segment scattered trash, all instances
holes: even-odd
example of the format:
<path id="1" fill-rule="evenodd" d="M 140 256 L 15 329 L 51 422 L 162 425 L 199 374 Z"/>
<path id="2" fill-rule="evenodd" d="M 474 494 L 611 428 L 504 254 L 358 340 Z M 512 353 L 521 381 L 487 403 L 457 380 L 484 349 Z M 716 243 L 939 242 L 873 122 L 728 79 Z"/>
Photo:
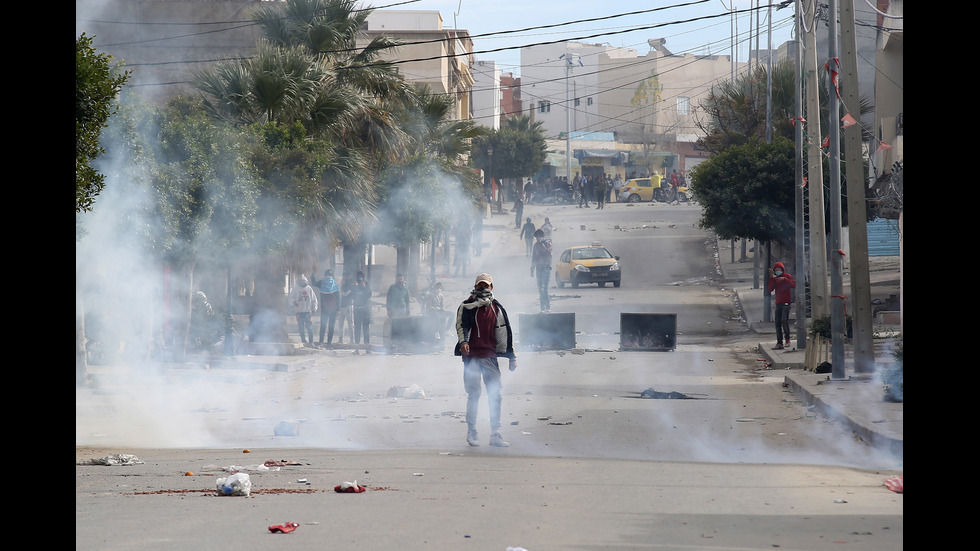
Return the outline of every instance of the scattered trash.
<path id="1" fill-rule="evenodd" d="M 267 460 L 262 464 L 266 467 L 285 466 L 291 466 L 300 465 L 300 463 L 295 461 L 279 460 Z"/>
<path id="2" fill-rule="evenodd" d="M 297 436 L 299 432 L 299 423 L 294 421 L 281 421 L 274 427 L 274 434 L 277 436 Z"/>
<path id="3" fill-rule="evenodd" d="M 834 503 L 840 503 L 844 504 L 848 502 L 844 499 L 836 499 L 835 498 Z"/>
<path id="4" fill-rule="evenodd" d="M 407 387 L 395 386 L 388 389 L 386 396 L 389 397 L 400 397 L 414 399 L 425 399 L 425 393 L 423 389 L 415 384 L 413 384 Z"/>
<path id="5" fill-rule="evenodd" d="M 250 453 L 250 450 L 248 449 L 244 449 L 242 453 Z"/>
<path id="6" fill-rule="evenodd" d="M 899 476 L 886 479 L 884 482 L 885 487 L 894 492 L 899 493 L 903 493 L 903 476 Z"/>
<path id="7" fill-rule="evenodd" d="M 231 475 L 229 477 L 217 478 L 216 485 L 219 495 L 230 496 L 249 496 L 251 488 L 251 481 L 248 474 L 239 472 Z"/>
<path id="8" fill-rule="evenodd" d="M 296 481 L 299 483 L 308 483 L 307 479 L 305 478 L 301 478 Z"/>
<path id="9" fill-rule="evenodd" d="M 661 399 L 690 399 L 690 397 L 684 394 L 675 391 L 667 392 L 661 392 L 654 390 L 653 387 L 646 389 L 640 393 L 640 398 Z"/>
<path id="10" fill-rule="evenodd" d="M 828 373 L 832 373 L 832 364 L 825 361 L 815 367 L 814 372 L 819 374 Z"/>
<path id="11" fill-rule="evenodd" d="M 342 493 L 360 493 L 365 491 L 366 487 L 357 484 L 356 480 L 353 482 L 343 482 L 342 484 L 335 486 L 335 492 Z"/>
<path id="12" fill-rule="evenodd" d="M 185 476 L 194 476 L 194 473 L 190 471 L 186 471 L 188 472 L 185 472 Z"/>
<path id="13" fill-rule="evenodd" d="M 554 421 L 556 422 L 551 422 L 548 424 L 553 425 L 570 425 L 573 423 L 569 421 L 560 422 L 558 421 Z"/>
<path id="14" fill-rule="evenodd" d="M 527 550 L 521 547 L 510 547 L 510 546 L 506 548 L 506 551 L 527 551 Z"/>
<path id="15" fill-rule="evenodd" d="M 269 466 L 267 461 L 266 464 L 242 465 L 231 465 L 225 466 L 209 465 L 203 468 L 206 470 L 219 470 L 232 473 L 243 472 L 247 471 L 254 472 L 277 471 L 281 470 L 279 466 Z"/>
<path id="16" fill-rule="evenodd" d="M 299 526 L 298 523 L 288 522 L 280 525 L 273 525 L 268 527 L 269 531 L 273 533 L 278 533 L 276 532 L 284 533 L 288 533 L 293 531 Z"/>
<path id="17" fill-rule="evenodd" d="M 76 464 L 81 465 L 100 465 L 115 466 L 119 465 L 128 466 L 145 463 L 136 456 L 131 454 L 114 454 L 98 459 L 92 459 L 80 461 Z"/>

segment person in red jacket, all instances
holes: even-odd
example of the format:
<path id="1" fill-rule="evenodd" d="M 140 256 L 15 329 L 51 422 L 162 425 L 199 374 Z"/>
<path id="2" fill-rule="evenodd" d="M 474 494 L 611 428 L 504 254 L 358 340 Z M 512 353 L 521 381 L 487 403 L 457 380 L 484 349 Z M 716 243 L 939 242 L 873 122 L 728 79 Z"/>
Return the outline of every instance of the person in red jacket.
<path id="1" fill-rule="evenodd" d="M 777 339 L 777 343 L 773 350 L 780 350 L 790 346 L 789 314 L 793 300 L 793 290 L 796 286 L 793 276 L 785 271 L 783 263 L 777 261 L 769 271 L 768 292 L 775 292 L 775 324 Z"/>

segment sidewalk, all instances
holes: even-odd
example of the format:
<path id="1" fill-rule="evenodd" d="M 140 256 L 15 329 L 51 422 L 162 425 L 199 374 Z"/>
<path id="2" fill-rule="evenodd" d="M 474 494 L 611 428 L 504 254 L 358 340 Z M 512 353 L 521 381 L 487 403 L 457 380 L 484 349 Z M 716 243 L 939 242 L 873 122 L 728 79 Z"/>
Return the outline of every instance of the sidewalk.
<path id="1" fill-rule="evenodd" d="M 783 350 L 775 350 L 775 327 L 773 321 L 764 321 L 764 289 L 768 266 L 760 265 L 759 288 L 754 285 L 754 263 L 751 252 L 747 252 L 747 259 L 740 262 L 741 251 L 737 242 L 733 261 L 731 242 L 718 240 L 718 260 L 723 284 L 732 287 L 746 323 L 759 337 L 758 352 L 772 369 L 786 369 L 785 386 L 807 403 L 816 412 L 850 426 L 855 436 L 870 444 L 901 456 L 903 452 L 903 404 L 884 400 L 883 384 L 877 375 L 881 368 L 892 364 L 891 346 L 900 339 L 897 325 L 875 323 L 873 330 L 876 336 L 874 347 L 876 365 L 879 369 L 873 374 L 855 373 L 851 361 L 850 343 L 845 343 L 845 378 L 833 381 L 830 374 L 820 374 L 804 369 L 806 351 L 797 347 L 795 315 L 791 315 L 792 345 Z M 870 276 L 872 300 L 885 301 L 899 294 L 899 265 L 897 257 L 880 257 L 871 259 Z M 849 297 L 849 274 L 844 274 L 844 295 Z M 893 321 L 884 316 L 879 316 L 886 321 Z"/>

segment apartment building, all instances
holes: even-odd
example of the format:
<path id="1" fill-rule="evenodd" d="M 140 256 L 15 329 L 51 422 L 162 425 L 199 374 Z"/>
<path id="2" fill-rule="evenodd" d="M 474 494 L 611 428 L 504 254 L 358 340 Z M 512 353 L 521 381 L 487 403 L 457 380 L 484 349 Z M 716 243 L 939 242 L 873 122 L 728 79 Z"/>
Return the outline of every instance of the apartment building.
<path id="1" fill-rule="evenodd" d="M 474 82 L 471 95 L 472 99 L 472 120 L 479 125 L 494 130 L 499 129 L 502 121 L 502 78 L 496 62 L 488 60 L 476 60 L 473 69 Z"/>
<path id="2" fill-rule="evenodd" d="M 641 173 L 664 168 L 686 170 L 704 158 L 693 146 L 700 134 L 696 124 L 696 108 L 714 85 L 731 78 L 733 73 L 744 69 L 745 64 L 733 64 L 730 56 L 676 55 L 669 51 L 663 39 L 651 39 L 648 53 L 641 54 L 635 49 L 599 44 L 566 43 L 527 47 L 521 50 L 522 90 L 537 121 L 541 121 L 548 138 L 560 138 L 568 134 L 606 132 L 615 134 L 615 142 L 632 145 L 631 163 L 638 163 L 634 171 Z"/>
<path id="3" fill-rule="evenodd" d="M 367 18 L 365 45 L 375 36 L 383 34 L 399 40 L 404 44 L 395 51 L 387 53 L 383 59 L 397 63 L 399 71 L 408 82 L 427 84 L 434 94 L 451 94 L 457 101 L 456 120 L 466 120 L 471 118 L 471 92 L 474 82 L 473 43 L 467 30 L 453 29 L 442 29 L 443 18 L 438 10 L 389 10 L 373 11 Z"/>

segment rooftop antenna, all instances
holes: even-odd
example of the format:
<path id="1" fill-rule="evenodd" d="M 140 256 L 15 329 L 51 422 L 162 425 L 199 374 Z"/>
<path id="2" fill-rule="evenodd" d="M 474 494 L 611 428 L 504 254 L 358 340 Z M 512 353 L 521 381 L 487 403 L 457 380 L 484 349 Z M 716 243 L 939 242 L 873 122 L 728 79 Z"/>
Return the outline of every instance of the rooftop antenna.
<path id="1" fill-rule="evenodd" d="M 461 6 L 462 0 L 460 0 L 459 3 L 458 7 L 456 12 L 454 12 L 454 28 L 458 29 L 456 18 L 459 14 L 461 10 Z"/>

